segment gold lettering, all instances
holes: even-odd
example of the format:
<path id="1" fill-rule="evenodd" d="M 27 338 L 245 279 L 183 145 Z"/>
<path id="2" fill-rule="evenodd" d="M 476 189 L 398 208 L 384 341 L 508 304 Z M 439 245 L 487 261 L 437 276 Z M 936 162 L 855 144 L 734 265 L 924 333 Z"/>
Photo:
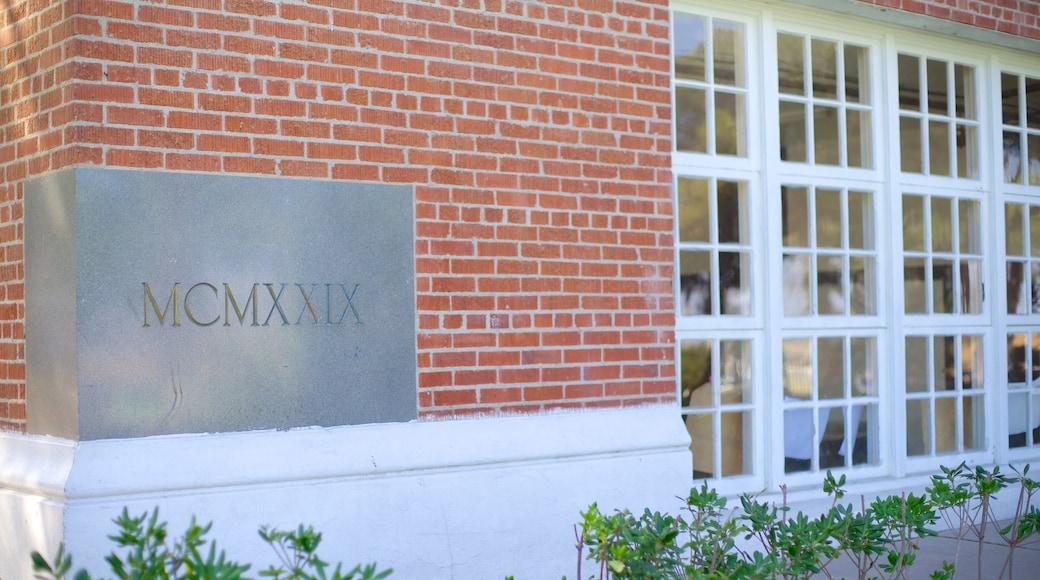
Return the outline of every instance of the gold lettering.
<path id="1" fill-rule="evenodd" d="M 219 321 L 220 317 L 219 312 L 212 321 L 204 323 L 199 321 L 195 316 L 191 309 L 190 302 L 190 298 L 193 291 L 197 288 L 201 286 L 209 287 L 213 292 L 215 297 L 219 297 L 219 291 L 214 285 L 204 282 L 193 285 L 185 294 L 184 301 L 183 301 L 185 313 L 191 322 L 199 326 L 210 326 Z"/>
<path id="2" fill-rule="evenodd" d="M 318 324 L 319 320 L 311 303 L 311 297 L 318 286 L 318 284 L 312 284 L 311 294 L 307 293 L 302 284 L 296 284 L 302 296 L 304 303 L 295 325 L 299 325 L 305 313 L 309 311 L 314 324 Z"/>
<path id="3" fill-rule="evenodd" d="M 251 304 L 253 309 L 252 322 L 251 326 L 259 326 L 258 322 L 257 303 L 257 293 L 258 283 L 254 283 L 251 289 L 249 297 L 246 301 L 244 308 L 241 311 L 228 283 L 224 283 L 225 297 L 225 321 L 223 326 L 230 326 L 230 311 L 229 306 L 233 307 L 236 316 L 241 325 Z"/>
<path id="4" fill-rule="evenodd" d="M 171 303 L 173 307 L 173 327 L 180 326 L 178 302 L 179 282 L 175 283 L 171 293 L 162 312 L 159 311 L 158 303 L 152 292 L 148 282 L 143 282 L 144 300 L 144 327 L 150 327 L 148 314 L 149 310 L 149 303 L 153 309 L 160 325 L 162 325 L 170 309 Z"/>

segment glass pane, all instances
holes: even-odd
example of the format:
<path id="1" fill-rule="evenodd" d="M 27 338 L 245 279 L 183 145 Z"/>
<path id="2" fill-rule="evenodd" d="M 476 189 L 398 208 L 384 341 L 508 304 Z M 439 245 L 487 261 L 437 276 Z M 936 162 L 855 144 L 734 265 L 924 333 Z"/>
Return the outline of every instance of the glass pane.
<path id="1" fill-rule="evenodd" d="M 935 453 L 942 453 L 957 451 L 957 420 L 956 409 L 958 400 L 953 398 L 939 398 L 934 401 L 935 409 Z"/>
<path id="2" fill-rule="evenodd" d="M 869 102 L 869 93 L 868 52 L 866 47 L 844 45 L 844 65 L 845 97 L 847 102 L 864 103 Z"/>
<path id="3" fill-rule="evenodd" d="M 954 65 L 955 83 L 955 115 L 959 118 L 975 120 L 976 119 L 974 101 L 974 68 L 959 64 Z"/>
<path id="4" fill-rule="evenodd" d="M 817 290 L 818 314 L 825 315 L 844 315 L 845 297 L 843 289 L 843 258 L 839 256 L 817 256 Z"/>
<path id="5" fill-rule="evenodd" d="M 1005 250 L 1007 255 L 1012 256 L 1025 256 L 1025 238 L 1023 228 L 1023 211 L 1025 206 L 1023 204 L 1005 203 L 1005 221 L 1004 225 L 1005 235 Z"/>
<path id="6" fill-rule="evenodd" d="M 750 412 L 733 412 L 731 413 L 721 413 L 721 449 L 722 475 L 726 476 L 750 473 L 749 463 L 748 444 L 745 440 L 745 432 L 751 428 Z"/>
<path id="7" fill-rule="evenodd" d="M 814 438 L 813 413 L 812 409 L 785 409 L 784 414 L 784 437 L 785 459 L 785 472 L 789 473 L 794 472 L 807 471 L 811 470 L 811 462 L 814 445 Z"/>
<path id="8" fill-rule="evenodd" d="M 924 196 L 904 195 L 902 199 L 903 245 L 904 251 L 925 251 L 925 227 Z"/>
<path id="9" fill-rule="evenodd" d="M 737 23 L 715 20 L 713 24 L 714 66 L 714 83 L 733 86 L 744 86 L 743 26 Z"/>
<path id="10" fill-rule="evenodd" d="M 674 32 L 673 38 L 675 78 L 699 81 L 705 81 L 706 23 L 704 18 L 680 12 L 673 12 Z"/>
<path id="11" fill-rule="evenodd" d="M 848 212 L 849 248 L 866 250 L 873 249 L 873 227 L 871 199 L 871 192 L 848 191 Z"/>
<path id="12" fill-rule="evenodd" d="M 806 255 L 787 255 L 783 256 L 784 310 L 785 316 L 801 316 L 810 314 L 810 289 L 809 285 L 810 271 L 810 257 Z"/>
<path id="13" fill-rule="evenodd" d="M 724 155 L 745 155 L 744 122 L 743 118 L 744 112 L 744 96 L 722 92 L 715 92 L 715 137 L 716 153 Z"/>
<path id="14" fill-rule="evenodd" d="M 852 379 L 851 392 L 851 397 L 869 397 L 878 395 L 876 365 L 877 367 L 876 339 L 867 337 L 851 337 L 850 346 L 851 375 Z"/>
<path id="15" fill-rule="evenodd" d="M 951 175 L 950 166 L 950 142 L 949 131 L 950 125 L 945 122 L 931 121 L 928 123 L 929 133 L 929 174 L 934 175 L 942 175 L 947 176 Z"/>
<path id="16" fill-rule="evenodd" d="M 712 389 L 712 341 L 706 341 L 683 339 L 680 343 L 681 393 L 681 406 L 696 408 L 711 407 L 715 405 Z"/>
<path id="17" fill-rule="evenodd" d="M 1025 273 L 1024 263 L 1009 261 L 1006 265 L 1006 278 L 1007 310 L 1008 314 L 1027 314 L 1030 310 L 1029 294 L 1027 282 L 1024 277 Z"/>
<path id="18" fill-rule="evenodd" d="M 900 109 L 919 111 L 921 107 L 920 74 L 919 70 L 920 62 L 918 57 L 902 54 L 898 56 L 899 96 Z"/>
<path id="19" fill-rule="evenodd" d="M 1001 75 L 1002 113 L 1002 122 L 1007 125 L 1020 126 L 1020 113 L 1018 76 L 1010 74 L 1004 73 Z"/>
<path id="20" fill-rule="evenodd" d="M 685 242 L 711 242 L 711 222 L 709 196 L 710 182 L 706 179 L 696 179 L 680 177 L 677 182 L 677 198 L 679 214 L 679 240 Z"/>
<path id="21" fill-rule="evenodd" d="M 813 97 L 824 99 L 836 99 L 838 94 L 837 85 L 837 43 L 818 39 L 811 39 L 811 48 Z"/>
<path id="22" fill-rule="evenodd" d="M 1021 183 L 1021 150 L 1020 135 L 1017 133 L 1005 131 L 1003 135 L 1003 162 L 1004 168 L 1003 173 L 1005 182 L 1010 183 Z"/>
<path id="23" fill-rule="evenodd" d="M 703 153 L 707 152 L 706 101 L 705 90 L 686 87 L 675 87 L 676 144 L 677 152 L 696 152 Z"/>
<path id="24" fill-rule="evenodd" d="M 840 153 L 838 119 L 838 109 L 825 106 L 814 106 L 814 143 L 815 163 L 833 165 L 840 164 Z"/>
<path id="25" fill-rule="evenodd" d="M 1040 334 L 1033 334 L 1032 337 L 1031 360 L 1030 364 L 1032 369 L 1031 378 L 1032 383 L 1031 384 L 1032 388 L 1036 389 L 1040 388 Z"/>
<path id="26" fill-rule="evenodd" d="M 921 120 L 907 117 L 900 117 L 900 148 L 901 170 L 905 172 L 923 173 L 923 164 L 921 130 Z"/>
<path id="27" fill-rule="evenodd" d="M 1035 314 L 1040 312 L 1040 263 L 1030 263 L 1030 283 L 1029 287 L 1030 291 L 1030 296 L 1031 312 Z"/>
<path id="28" fill-rule="evenodd" d="M 710 414 L 691 414 L 684 417 L 685 423 L 691 439 L 690 449 L 693 457 L 693 470 L 695 478 L 705 478 L 714 477 L 715 473 L 714 463 L 715 447 L 714 427 L 713 423 L 714 416 Z"/>
<path id="29" fill-rule="evenodd" d="M 1028 425 L 1029 419 L 1028 396 L 1024 393 L 1010 394 L 1008 399 L 1009 447 L 1012 448 L 1025 447 L 1027 444 L 1027 431 L 1030 430 Z"/>
<path id="30" fill-rule="evenodd" d="M 875 259 L 870 257 L 852 256 L 848 259 L 850 263 L 850 314 L 857 315 L 871 315 L 876 314 L 875 285 Z"/>
<path id="31" fill-rule="evenodd" d="M 1036 257 L 1040 257 L 1040 206 L 1029 206 L 1029 239 L 1030 255 Z"/>
<path id="32" fill-rule="evenodd" d="M 950 198 L 932 197 L 930 201 L 931 217 L 930 221 L 931 229 L 931 250 L 937 252 L 953 252 L 952 225 L 952 204 Z"/>
<path id="33" fill-rule="evenodd" d="M 980 260 L 963 260 L 960 265 L 961 305 L 960 313 L 973 314 L 980 314 L 982 310 L 983 295 L 982 290 L 982 269 Z"/>
<path id="34" fill-rule="evenodd" d="M 750 315 L 750 260 L 747 252 L 719 252 L 719 277 L 720 277 L 718 302 L 721 306 L 721 313 L 725 315 Z"/>
<path id="35" fill-rule="evenodd" d="M 1025 77 L 1025 84 L 1026 106 L 1026 126 L 1031 129 L 1040 129 L 1040 79 L 1028 77 Z"/>
<path id="36" fill-rule="evenodd" d="M 1040 135 L 1030 134 L 1027 140 L 1028 164 L 1027 168 L 1028 176 L 1028 184 L 1033 185 L 1040 184 Z"/>
<path id="37" fill-rule="evenodd" d="M 719 243 L 747 244 L 749 241 L 746 211 L 745 190 L 741 182 L 719 181 L 717 185 L 718 195 L 718 239 Z"/>
<path id="38" fill-rule="evenodd" d="M 680 250 L 679 256 L 682 315 L 706 315 L 712 313 L 711 297 L 713 293 L 711 269 L 712 252 L 708 251 L 702 251 Z"/>
<path id="39" fill-rule="evenodd" d="M 848 411 L 849 421 L 853 426 L 852 437 L 852 465 L 870 464 L 875 465 L 879 462 L 879 456 L 877 448 L 878 420 L 878 405 L 855 405 Z M 841 450 L 843 454 L 848 452 L 849 447 L 846 443 Z"/>
<path id="40" fill-rule="evenodd" d="M 845 466 L 844 456 L 838 452 L 844 443 L 845 435 L 845 420 L 843 409 L 839 408 L 823 409 L 819 412 L 821 428 L 824 434 L 820 439 L 819 448 L 820 468 L 822 469 Z"/>
<path id="41" fill-rule="evenodd" d="M 1031 436 L 1033 446 L 1040 445 L 1040 397 L 1036 396 L 1032 396 L 1029 408 L 1029 422 L 1027 423 Z"/>
<path id="42" fill-rule="evenodd" d="M 782 204 L 783 246 L 788 247 L 809 247 L 809 223 L 808 190 L 803 187 L 797 187 L 784 186 L 781 188 Z"/>
<path id="43" fill-rule="evenodd" d="M 819 338 L 817 346 L 818 350 L 817 355 L 819 370 L 818 385 L 819 399 L 837 399 L 845 397 L 844 339 L 840 337 L 831 337 L 827 338 Z"/>
<path id="44" fill-rule="evenodd" d="M 780 92 L 786 94 L 805 95 L 805 59 L 803 37 L 794 35 L 781 33 L 777 35 L 778 41 L 778 75 Z"/>
<path id="45" fill-rule="evenodd" d="M 927 337 L 909 336 L 905 338 L 906 389 L 908 393 L 928 391 L 928 376 L 927 361 L 929 360 L 928 341 Z"/>
<path id="46" fill-rule="evenodd" d="M 963 400 L 962 428 L 963 436 L 963 446 L 965 450 L 975 450 L 982 449 L 984 444 L 984 402 L 981 396 L 967 397 Z"/>
<path id="47" fill-rule="evenodd" d="M 954 313 L 954 263 L 950 260 L 934 259 L 932 271 L 932 304 L 934 313 Z"/>
<path id="48" fill-rule="evenodd" d="M 870 117 L 870 113 L 866 111 L 846 110 L 847 159 L 847 165 L 851 167 L 858 167 L 867 168 L 872 167 Z"/>
<path id="49" fill-rule="evenodd" d="M 780 132 L 781 160 L 788 161 L 806 162 L 806 152 L 806 115 L 805 106 L 799 103 L 780 101 Z"/>
<path id="50" fill-rule="evenodd" d="M 1028 334 L 1009 334 L 1007 338 L 1007 367 L 1008 387 L 1012 389 L 1017 388 L 1021 388 L 1026 386 L 1026 353 L 1028 346 Z"/>
<path id="51" fill-rule="evenodd" d="M 808 400 L 812 398 L 812 355 L 810 339 L 784 339 L 782 347 L 784 396 L 786 400 Z"/>
<path id="52" fill-rule="evenodd" d="M 926 276 L 926 260 L 922 258 L 904 258 L 904 313 L 927 313 L 927 289 L 925 284 Z"/>
<path id="53" fill-rule="evenodd" d="M 906 405 L 906 422 L 907 456 L 918 456 L 927 454 L 929 451 L 931 435 L 931 422 L 929 414 L 929 400 L 907 400 Z"/>
<path id="54" fill-rule="evenodd" d="M 976 390 L 983 387 L 982 338 L 979 336 L 963 336 L 961 348 L 962 365 L 961 378 L 961 388 L 967 390 Z"/>
<path id="55" fill-rule="evenodd" d="M 961 199 L 958 203 L 958 248 L 960 253 L 965 254 L 981 254 L 979 204 L 977 201 Z"/>
<path id="56" fill-rule="evenodd" d="M 928 112 L 934 114 L 945 115 L 949 115 L 948 104 L 949 106 L 948 89 L 947 66 L 945 62 L 928 59 L 926 67 L 927 73 Z"/>
<path id="57" fill-rule="evenodd" d="M 720 356 L 720 401 L 722 405 L 752 402 L 751 389 L 751 350 L 750 341 L 744 340 L 725 340 L 719 342 Z"/>
<path id="58" fill-rule="evenodd" d="M 934 336 L 933 341 L 933 388 L 934 392 L 951 391 L 956 389 L 956 360 L 955 341 L 953 336 Z"/>
<path id="59" fill-rule="evenodd" d="M 958 177 L 973 179 L 978 177 L 977 146 L 976 128 L 972 126 L 961 125 L 957 125 L 955 129 L 956 131 L 956 149 L 958 172 Z"/>
<path id="60" fill-rule="evenodd" d="M 841 212 L 842 192 L 838 190 L 820 188 L 816 190 L 815 196 L 816 234 L 816 246 L 827 248 L 842 248 L 842 217 Z"/>

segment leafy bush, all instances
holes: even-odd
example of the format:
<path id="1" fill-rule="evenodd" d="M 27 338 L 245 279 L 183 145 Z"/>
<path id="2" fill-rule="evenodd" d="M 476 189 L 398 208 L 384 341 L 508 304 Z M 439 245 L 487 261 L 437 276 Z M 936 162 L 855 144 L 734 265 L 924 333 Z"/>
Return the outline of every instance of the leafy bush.
<path id="1" fill-rule="evenodd" d="M 120 531 L 109 538 L 120 548 L 128 548 L 121 557 L 115 551 L 105 558 L 116 578 L 126 580 L 246 580 L 245 574 L 252 566 L 228 560 L 223 550 L 217 551 L 216 542 L 210 543 L 205 538 L 212 525 L 199 526 L 193 517 L 184 535 L 171 541 L 168 537 L 166 522 L 158 521 L 158 508 L 149 513 L 131 517 L 125 509 L 114 521 Z M 375 564 L 359 565 L 344 574 L 341 563 L 329 572 L 329 564 L 319 558 L 316 552 L 322 536 L 311 527 L 299 526 L 295 531 L 282 531 L 265 527 L 260 528 L 260 537 L 272 547 L 280 562 L 280 566 L 272 566 L 260 572 L 260 576 L 281 580 L 379 580 L 391 575 L 392 569 L 377 571 Z M 72 566 L 72 558 L 61 546 L 51 563 L 38 552 L 32 552 L 33 567 L 38 578 L 60 580 L 68 579 Z M 81 569 L 72 575 L 72 580 L 91 580 L 86 570 Z"/>
<path id="2" fill-rule="evenodd" d="M 856 567 L 858 578 L 905 579 L 916 560 L 921 540 L 938 534 L 935 527 L 941 519 L 959 542 L 952 563 L 947 561 L 929 575 L 934 580 L 954 579 L 960 540 L 971 534 L 978 542 L 980 569 L 986 529 L 991 528 L 1010 546 L 1000 577 L 1013 578 L 1014 548 L 1040 529 L 1040 509 L 1030 503 L 1040 489 L 1040 483 L 1027 477 L 1028 465 L 1013 477 L 980 467 L 970 469 L 963 464 L 933 476 L 923 495 L 903 494 L 877 498 L 868 504 L 862 496 L 859 508 L 840 503 L 844 496 L 845 475 L 837 479 L 828 471 L 822 489 L 833 499 L 828 510 L 816 518 L 790 513 L 784 487 L 782 505 L 761 502 L 751 495 L 740 496 L 740 508 L 727 509 L 727 500 L 705 484 L 691 490 L 677 516 L 646 510 L 638 516 L 624 509 L 605 515 L 594 502 L 582 515 L 582 521 L 576 526 L 579 580 L 665 580 L 695 578 L 711 579 L 832 577 L 827 566 L 842 556 Z M 1018 484 L 1018 501 L 1012 520 L 1001 527 L 995 520 L 990 503 L 999 491 Z M 586 578 L 581 565 L 590 560 L 599 567 Z"/>

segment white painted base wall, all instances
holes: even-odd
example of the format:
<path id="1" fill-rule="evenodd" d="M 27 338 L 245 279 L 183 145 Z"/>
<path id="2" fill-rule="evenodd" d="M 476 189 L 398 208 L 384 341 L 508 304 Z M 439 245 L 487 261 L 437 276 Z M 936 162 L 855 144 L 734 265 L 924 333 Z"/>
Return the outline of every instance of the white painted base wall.
<path id="1" fill-rule="evenodd" d="M 575 525 L 580 511 L 596 500 L 604 510 L 620 507 L 672 510 L 691 487 L 689 437 L 673 406 L 519 417 L 223 434 L 186 435 L 83 442 L 0 434 L 0 580 L 32 579 L 30 552 L 35 549 L 51 556 L 63 540 L 73 555 L 75 567 L 85 566 L 94 574 L 109 573 L 103 559 L 114 547 L 106 537 L 116 529 L 111 521 L 124 507 L 139 514 L 158 506 L 172 533 L 180 535 L 193 514 L 202 522 L 214 522 L 210 537 L 234 559 L 265 568 L 276 559 L 256 533 L 265 524 L 287 528 L 310 524 L 324 533 L 319 553 L 326 560 L 352 564 L 375 561 L 381 568 L 394 567 L 393 579 L 500 579 L 511 573 L 519 580 L 576 577 Z"/>

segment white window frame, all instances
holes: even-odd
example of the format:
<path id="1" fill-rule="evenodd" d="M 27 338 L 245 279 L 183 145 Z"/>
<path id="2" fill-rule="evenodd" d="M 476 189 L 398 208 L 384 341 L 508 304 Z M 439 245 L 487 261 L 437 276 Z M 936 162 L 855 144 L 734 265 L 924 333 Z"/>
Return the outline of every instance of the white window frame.
<path id="1" fill-rule="evenodd" d="M 723 479 L 727 492 L 754 491 L 786 484 L 793 488 L 818 486 L 824 470 L 784 474 L 782 390 L 777 383 L 782 373 L 782 336 L 877 336 L 879 398 L 877 450 L 879 465 L 852 467 L 848 475 L 856 478 L 920 476 L 962 461 L 982 463 L 1040 460 L 1040 446 L 1015 449 L 1008 448 L 1007 332 L 1040 333 L 1040 313 L 1008 321 L 1005 291 L 1004 202 L 1040 203 L 1040 186 L 1002 183 L 1002 131 L 999 95 L 1001 71 L 1040 78 L 1035 55 L 824 12 L 789 3 L 744 2 L 738 7 L 719 7 L 717 3 L 699 0 L 673 0 L 671 9 L 745 24 L 747 157 L 735 157 L 673 152 L 673 175 L 737 180 L 747 183 L 752 255 L 752 316 L 676 316 L 676 343 L 685 338 L 752 339 L 754 421 L 749 446 L 755 468 L 753 474 Z M 783 316 L 783 297 L 771 281 L 782 280 L 779 190 L 782 184 L 874 191 L 877 296 L 875 316 L 814 316 L 802 321 Z M 872 165 L 869 169 L 817 166 L 780 160 L 776 39 L 780 30 L 869 47 Z M 920 334 L 979 335 L 983 339 L 984 439 L 978 451 L 910 457 L 906 454 L 905 336 Z M 929 194 L 978 200 L 984 300 L 980 314 L 904 314 L 902 199 L 904 193 Z M 978 154 L 976 179 L 905 173 L 901 171 L 897 63 L 900 52 L 974 67 Z"/>

